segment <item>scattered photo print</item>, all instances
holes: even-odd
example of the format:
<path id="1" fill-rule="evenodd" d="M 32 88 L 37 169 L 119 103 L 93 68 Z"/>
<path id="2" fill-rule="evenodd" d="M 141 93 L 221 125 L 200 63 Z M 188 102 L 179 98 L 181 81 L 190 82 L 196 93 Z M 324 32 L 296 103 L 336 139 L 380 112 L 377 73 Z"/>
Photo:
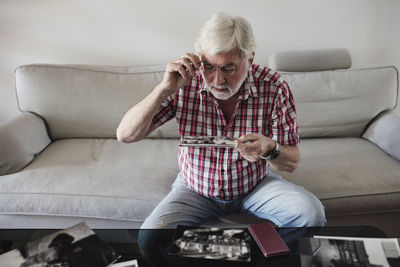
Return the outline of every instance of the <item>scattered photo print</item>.
<path id="1" fill-rule="evenodd" d="M 15 266 L 26 267 L 30 266 L 35 267 L 43 266 L 50 267 L 104 267 L 109 265 L 116 261 L 119 257 L 116 252 L 103 241 L 83 222 L 73 227 L 49 235 L 35 241 L 30 242 L 19 248 L 0 255 L 1 266 Z"/>
<path id="2" fill-rule="evenodd" d="M 320 238 L 299 238 L 300 259 L 302 267 L 334 267 L 338 266 L 343 267 L 345 266 L 386 267 L 400 266 L 400 262 L 399 245 L 395 239 L 354 238 L 353 240 L 349 238 L 345 239 L 335 238 Z"/>

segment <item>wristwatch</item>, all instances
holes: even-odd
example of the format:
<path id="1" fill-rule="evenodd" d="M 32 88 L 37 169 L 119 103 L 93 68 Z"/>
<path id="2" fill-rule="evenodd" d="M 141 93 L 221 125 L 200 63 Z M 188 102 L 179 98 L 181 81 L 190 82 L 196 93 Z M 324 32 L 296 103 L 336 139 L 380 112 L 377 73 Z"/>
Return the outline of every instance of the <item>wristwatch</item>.
<path id="1" fill-rule="evenodd" d="M 279 155 L 280 153 L 279 146 L 278 142 L 275 141 L 275 146 L 270 152 L 265 154 L 259 157 L 262 159 L 269 160 L 271 160 L 276 159 Z"/>

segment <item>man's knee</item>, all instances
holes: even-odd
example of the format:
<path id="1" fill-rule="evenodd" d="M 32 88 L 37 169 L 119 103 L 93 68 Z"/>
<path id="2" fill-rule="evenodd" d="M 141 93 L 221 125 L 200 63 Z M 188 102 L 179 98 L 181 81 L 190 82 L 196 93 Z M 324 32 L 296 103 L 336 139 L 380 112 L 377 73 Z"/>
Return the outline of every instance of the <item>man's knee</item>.
<path id="1" fill-rule="evenodd" d="M 326 222 L 324 208 L 319 199 L 312 194 L 307 192 L 305 193 L 294 192 L 290 194 L 290 198 L 275 205 L 279 205 L 274 208 L 269 207 L 268 202 L 259 209 L 256 213 L 257 216 L 270 220 L 275 223 L 279 227 L 304 227 L 323 226 Z"/>
<path id="2" fill-rule="evenodd" d="M 143 224 L 141 225 L 140 229 L 175 229 L 179 225 L 192 226 L 196 226 L 200 225 L 206 221 L 212 215 L 199 211 L 195 212 L 191 210 L 185 212 L 183 207 L 180 211 L 173 211 L 169 210 L 168 212 L 161 212 L 156 208 L 145 220 Z"/>
<path id="3" fill-rule="evenodd" d="M 166 220 L 168 219 L 164 216 L 155 216 L 155 214 L 152 214 L 148 217 L 147 217 L 143 223 L 140 228 L 143 229 L 174 229 L 175 227 L 175 225 L 171 224 L 172 223 Z"/>
<path id="4" fill-rule="evenodd" d="M 320 200 L 310 193 L 309 195 L 301 197 L 295 201 L 291 209 L 292 215 L 290 222 L 291 226 L 298 227 L 309 226 L 307 227 L 319 226 L 323 226 L 326 222 L 324 208 Z"/>
<path id="5" fill-rule="evenodd" d="M 183 224 L 187 224 L 184 217 L 179 216 L 179 214 L 173 213 L 168 213 L 166 214 L 154 212 L 148 217 L 147 217 L 143 223 L 140 228 L 143 229 L 175 229 L 179 223 L 180 224 L 183 225 Z"/>

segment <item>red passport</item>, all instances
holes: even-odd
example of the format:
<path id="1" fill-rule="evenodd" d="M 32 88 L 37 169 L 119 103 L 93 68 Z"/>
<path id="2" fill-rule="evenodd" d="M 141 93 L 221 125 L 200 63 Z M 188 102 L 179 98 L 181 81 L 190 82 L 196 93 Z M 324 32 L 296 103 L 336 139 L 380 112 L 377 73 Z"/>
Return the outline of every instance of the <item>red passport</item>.
<path id="1" fill-rule="evenodd" d="M 264 223 L 260 224 L 255 224 L 248 227 L 249 231 L 255 240 L 260 249 L 266 258 L 267 257 L 274 256 L 289 253 L 290 250 L 274 228 L 272 224 L 268 223 Z"/>

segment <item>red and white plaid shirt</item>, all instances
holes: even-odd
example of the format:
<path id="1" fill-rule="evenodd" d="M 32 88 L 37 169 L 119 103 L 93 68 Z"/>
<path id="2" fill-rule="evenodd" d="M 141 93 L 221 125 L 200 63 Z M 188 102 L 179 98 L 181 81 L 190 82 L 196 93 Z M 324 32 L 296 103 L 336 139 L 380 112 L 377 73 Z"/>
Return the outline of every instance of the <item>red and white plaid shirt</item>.
<path id="1" fill-rule="evenodd" d="M 298 125 L 293 97 L 287 83 L 281 79 L 279 74 L 268 68 L 263 68 L 258 65 L 251 65 L 249 69 L 247 78 L 240 89 L 237 105 L 230 121 L 225 121 L 222 111 L 213 95 L 207 91 L 201 75 L 197 72 L 192 79 L 191 84 L 179 90 L 165 101 L 153 120 L 153 122 L 157 127 L 176 116 L 181 136 L 225 136 L 233 138 L 238 138 L 243 135 L 251 133 L 260 133 L 274 140 L 283 145 L 295 145 L 299 143 Z M 179 168 L 190 188 L 195 191 L 209 198 L 228 200 L 247 194 L 258 184 L 268 171 L 269 165 L 267 161 L 262 159 L 252 163 L 241 157 L 235 148 L 219 148 L 211 147 L 207 148 L 179 147 Z"/>

